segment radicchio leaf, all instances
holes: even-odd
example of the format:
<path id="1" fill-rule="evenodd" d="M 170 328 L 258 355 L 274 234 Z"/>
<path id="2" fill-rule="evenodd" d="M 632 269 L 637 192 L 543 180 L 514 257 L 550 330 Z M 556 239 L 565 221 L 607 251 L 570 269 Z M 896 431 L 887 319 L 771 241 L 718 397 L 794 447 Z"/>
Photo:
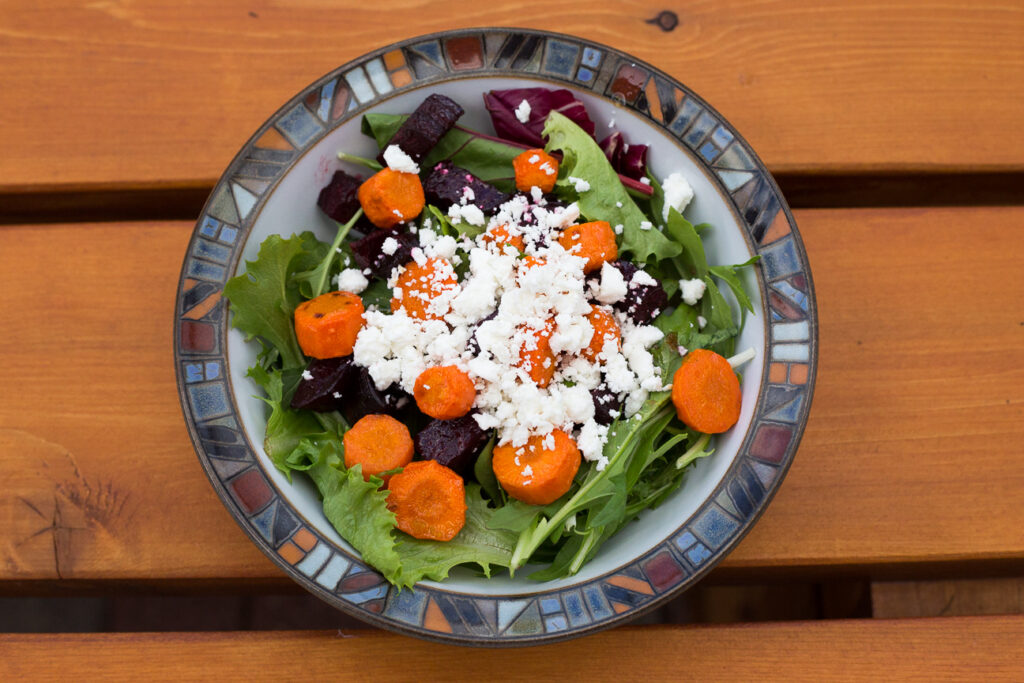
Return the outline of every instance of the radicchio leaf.
<path id="1" fill-rule="evenodd" d="M 583 104 L 569 90 L 563 89 L 554 90 L 546 88 L 521 88 L 519 89 L 494 90 L 484 94 L 485 105 L 490 113 L 494 129 L 499 137 L 527 144 L 533 147 L 544 147 L 544 142 L 541 132 L 550 111 L 556 111 L 567 117 L 593 137 L 595 130 L 595 125 L 589 117 Z M 530 105 L 530 112 L 526 123 L 520 122 L 516 115 L 516 110 L 524 100 Z"/>
<path id="2" fill-rule="evenodd" d="M 617 131 L 600 142 L 601 148 L 617 173 L 635 180 L 642 178 L 645 174 L 648 146 L 639 144 L 627 144 L 621 132 Z"/>

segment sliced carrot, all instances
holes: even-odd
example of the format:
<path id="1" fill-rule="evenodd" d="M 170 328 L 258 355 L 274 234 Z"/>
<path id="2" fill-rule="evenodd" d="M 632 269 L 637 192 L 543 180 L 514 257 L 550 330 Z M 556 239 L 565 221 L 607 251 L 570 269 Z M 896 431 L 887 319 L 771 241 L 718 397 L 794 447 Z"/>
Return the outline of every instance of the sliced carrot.
<path id="1" fill-rule="evenodd" d="M 542 331 L 527 327 L 522 328 L 526 333 L 527 338 L 519 352 L 519 359 L 516 366 L 525 370 L 530 377 L 541 389 L 549 385 L 555 374 L 557 359 L 550 347 L 550 338 L 554 331 L 555 324 L 554 319 L 550 319 Z"/>
<path id="2" fill-rule="evenodd" d="M 457 418 L 467 414 L 472 409 L 476 396 L 475 386 L 467 373 L 455 366 L 430 367 L 416 378 L 413 394 L 417 405 L 422 412 L 431 417 L 441 420 L 448 420 Z"/>
<path id="3" fill-rule="evenodd" d="M 482 236 L 482 240 L 484 244 L 492 243 L 496 245 L 500 248 L 509 245 L 514 247 L 520 251 L 525 250 L 525 243 L 522 235 L 511 235 L 508 226 L 504 225 L 500 225 L 487 230 Z"/>
<path id="4" fill-rule="evenodd" d="M 581 350 L 581 354 L 592 362 L 596 362 L 605 345 L 608 340 L 613 340 L 618 348 L 621 348 L 621 334 L 619 325 L 611 313 L 601 307 L 593 306 L 590 312 L 586 317 L 593 328 L 594 334 L 589 345 Z"/>
<path id="5" fill-rule="evenodd" d="M 567 492 L 571 486 L 581 462 L 580 452 L 571 437 L 560 429 L 556 429 L 547 436 L 534 435 L 524 446 L 515 447 L 510 444 L 495 447 L 492 456 L 492 470 L 503 489 L 512 497 L 529 504 L 545 505 L 555 501 Z"/>
<path id="6" fill-rule="evenodd" d="M 557 160 L 542 149 L 530 149 L 518 155 L 513 161 L 516 186 L 519 191 L 528 192 L 534 187 L 539 187 L 543 193 L 551 192 L 557 179 L 559 164 Z"/>
<path id="7" fill-rule="evenodd" d="M 311 357 L 322 359 L 344 356 L 352 353 L 356 338 L 363 325 L 364 306 L 360 297 L 350 292 L 335 291 L 323 294 L 298 306 L 294 313 L 294 321 L 297 340 L 304 354 Z"/>
<path id="8" fill-rule="evenodd" d="M 432 460 L 424 460 L 408 464 L 401 472 L 392 476 L 388 486 L 387 507 L 396 514 L 396 528 L 416 538 L 443 541 L 448 541 L 455 537 L 465 524 L 466 505 L 463 479 L 452 470 Z"/>
<path id="9" fill-rule="evenodd" d="M 558 240 L 562 247 L 574 255 L 586 258 L 587 262 L 584 267 L 584 272 L 589 273 L 601 267 L 603 263 L 615 260 L 618 255 L 615 234 L 610 225 L 607 221 L 594 221 L 568 227 L 563 231 Z"/>
<path id="10" fill-rule="evenodd" d="M 722 356 L 707 349 L 697 349 L 688 353 L 674 376 L 672 386 L 672 397 L 679 419 L 685 424 L 698 432 L 711 434 L 725 432 L 738 421 L 741 407 L 741 391 L 738 379 L 729 362 Z"/>
<path id="11" fill-rule="evenodd" d="M 402 294 L 391 299 L 391 309 L 393 313 L 400 308 L 404 309 L 409 316 L 420 320 L 439 319 L 444 316 L 444 312 L 431 310 L 430 304 L 434 298 L 446 291 L 457 287 L 457 278 L 454 269 L 448 261 L 440 258 L 430 258 L 421 266 L 414 261 L 407 264 L 397 279 L 395 287 Z"/>
<path id="12" fill-rule="evenodd" d="M 408 429 L 403 423 L 388 415 L 370 414 L 360 419 L 345 433 L 343 438 L 345 467 L 350 468 L 361 464 L 364 479 L 368 481 L 371 475 L 378 476 L 387 471 L 406 466 L 411 462 L 414 451 L 414 444 Z M 384 475 L 385 486 L 390 478 Z"/>
<path id="13" fill-rule="evenodd" d="M 373 224 L 382 228 L 391 228 L 415 218 L 422 212 L 425 204 L 425 196 L 420 178 L 415 174 L 396 171 L 385 167 L 361 184 L 357 192 L 357 197 L 366 215 Z"/>

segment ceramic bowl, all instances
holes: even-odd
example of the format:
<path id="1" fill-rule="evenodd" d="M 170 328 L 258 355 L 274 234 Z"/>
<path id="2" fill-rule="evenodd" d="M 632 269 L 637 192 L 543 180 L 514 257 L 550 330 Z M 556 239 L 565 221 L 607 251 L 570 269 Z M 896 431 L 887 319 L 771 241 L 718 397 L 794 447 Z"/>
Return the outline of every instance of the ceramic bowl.
<path id="1" fill-rule="evenodd" d="M 175 320 L 175 360 L 183 412 L 199 458 L 223 503 L 255 543 L 294 580 L 329 603 L 374 625 L 418 636 L 462 644 L 507 645 L 539 643 L 580 635 L 627 621 L 692 585 L 736 545 L 767 505 L 792 461 L 809 411 L 817 358 L 816 310 L 808 262 L 792 216 L 772 177 L 738 133 L 702 99 L 666 74 L 612 48 L 565 35 L 516 29 L 478 29 L 446 32 L 402 41 L 350 62 L 313 83 L 274 114 L 243 147 L 219 181 L 197 223 L 182 269 Z M 272 466 L 262 447 L 266 416 L 256 388 L 245 376 L 257 350 L 230 326 L 222 285 L 253 259 L 266 236 L 312 230 L 330 242 L 336 226 L 316 208 L 316 196 L 338 166 L 337 151 L 372 157 L 377 149 L 360 131 L 360 118 L 366 111 L 407 113 L 433 91 L 449 95 L 468 110 L 459 125 L 491 131 L 481 95 L 486 90 L 534 85 L 570 88 L 584 101 L 600 132 L 616 127 L 632 142 L 650 143 L 650 165 L 657 178 L 681 170 L 693 185 L 697 197 L 686 213 L 690 221 L 711 223 L 705 241 L 710 263 L 739 263 L 759 253 L 760 263 L 745 273 L 755 306 L 738 341 L 736 349 L 754 348 L 757 358 L 743 368 L 743 409 L 739 424 L 717 440 L 715 455 L 699 461 L 670 500 L 621 530 L 577 576 L 539 584 L 523 578 L 529 571 L 487 579 L 458 569 L 443 583 L 423 581 L 412 590 L 397 591 L 366 565 L 325 519 L 314 486 L 299 476 L 291 484 Z"/>

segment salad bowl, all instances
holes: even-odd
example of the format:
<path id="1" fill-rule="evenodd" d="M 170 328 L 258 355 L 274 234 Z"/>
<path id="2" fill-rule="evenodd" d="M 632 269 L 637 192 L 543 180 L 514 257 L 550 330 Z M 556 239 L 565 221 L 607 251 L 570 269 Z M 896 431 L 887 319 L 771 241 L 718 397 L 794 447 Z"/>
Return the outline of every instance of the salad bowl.
<path id="1" fill-rule="evenodd" d="M 174 324 L 175 366 L 185 419 L 202 466 L 225 506 L 254 543 L 292 579 L 327 602 L 374 625 L 412 635 L 458 644 L 495 646 L 535 644 L 582 635 L 630 620 L 693 585 L 730 551 L 749 530 L 777 490 L 793 458 L 810 409 L 817 358 L 816 304 L 806 253 L 790 211 L 771 175 L 739 134 L 703 100 L 668 75 L 610 47 L 555 33 L 497 28 L 452 31 L 409 39 L 370 53 L 320 78 L 283 106 L 247 142 L 220 179 L 197 222 L 181 271 Z M 574 576 L 553 581 L 531 582 L 526 571 L 487 578 L 459 567 L 443 582 L 421 581 L 411 589 L 398 590 L 367 565 L 326 519 L 314 485 L 299 476 L 292 481 L 274 467 L 262 446 L 266 422 L 265 406 L 245 372 L 256 360 L 257 348 L 230 326 L 230 314 L 222 293 L 226 281 L 242 272 L 265 238 L 310 230 L 329 241 L 337 227 L 317 208 L 317 194 L 341 165 L 337 152 L 372 158 L 378 149 L 359 129 L 363 113 L 409 113 L 431 93 L 443 93 L 467 109 L 460 125 L 486 131 L 490 125 L 480 96 L 488 90 L 537 86 L 570 89 L 586 106 L 598 129 L 620 129 L 630 140 L 650 144 L 649 168 L 656 177 L 683 172 L 696 194 L 687 214 L 692 221 L 714 225 L 703 238 L 710 262 L 739 263 L 761 257 L 742 273 L 754 307 L 737 339 L 736 349 L 753 349 L 754 359 L 742 368 L 743 407 L 738 424 L 717 439 L 713 455 L 698 461 L 673 496 L 622 529 Z"/>

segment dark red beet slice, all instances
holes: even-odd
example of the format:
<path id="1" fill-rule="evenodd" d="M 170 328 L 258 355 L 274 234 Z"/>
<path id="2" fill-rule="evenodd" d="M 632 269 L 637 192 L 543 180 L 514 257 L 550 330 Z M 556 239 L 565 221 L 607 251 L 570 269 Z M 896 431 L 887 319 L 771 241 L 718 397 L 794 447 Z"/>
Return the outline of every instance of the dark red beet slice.
<path id="1" fill-rule="evenodd" d="M 416 452 L 425 460 L 434 460 L 461 475 L 465 476 L 488 441 L 488 434 L 480 428 L 471 413 L 462 417 L 451 420 L 433 420 L 417 434 L 414 440 Z"/>
<path id="2" fill-rule="evenodd" d="M 595 409 L 595 414 L 594 419 L 598 424 L 605 425 L 611 424 L 617 416 L 621 415 L 622 405 L 618 399 L 616 394 L 604 386 L 600 386 L 590 391 Z M 616 415 L 612 416 L 612 411 L 616 411 Z"/>
<path id="3" fill-rule="evenodd" d="M 649 325 L 665 307 L 668 302 L 668 297 L 662 286 L 658 283 L 648 285 L 637 283 L 632 281 L 633 276 L 639 269 L 634 263 L 624 260 L 619 260 L 610 264 L 619 270 L 627 284 L 627 295 L 622 301 L 613 304 L 614 308 L 627 314 L 636 325 Z"/>
<path id="4" fill-rule="evenodd" d="M 354 383 L 354 388 L 346 397 L 344 409 L 346 417 L 353 424 L 367 414 L 386 414 L 398 417 L 413 399 L 394 383 L 382 391 L 377 388 L 367 369 L 356 366 L 357 374 Z"/>
<path id="5" fill-rule="evenodd" d="M 360 207 L 357 197 L 357 190 L 364 180 L 360 177 L 350 175 L 344 171 L 338 169 L 333 176 L 329 184 L 320 191 L 317 202 L 318 206 L 331 218 L 340 223 L 347 223 Z"/>
<path id="6" fill-rule="evenodd" d="M 384 279 L 388 278 L 395 267 L 405 265 L 412 260 L 411 250 L 418 245 L 417 239 L 408 232 L 397 232 L 381 229 L 373 229 L 365 237 L 349 243 L 357 264 L 363 269 L 369 268 L 373 275 Z M 392 238 L 398 242 L 398 246 L 392 254 L 386 254 L 383 250 L 383 245 L 388 238 Z"/>
<path id="7" fill-rule="evenodd" d="M 424 100 L 399 128 L 387 145 L 397 145 L 414 160 L 418 162 L 422 160 L 454 125 L 464 112 L 463 108 L 448 97 L 438 94 L 432 94 Z M 384 164 L 383 151 L 376 157 L 380 163 Z"/>
<path id="8" fill-rule="evenodd" d="M 493 212 L 502 204 L 510 199 L 510 195 L 499 190 L 449 161 L 445 161 L 437 164 L 430 172 L 423 184 L 423 188 L 428 202 L 445 209 L 454 204 L 460 203 L 467 187 L 472 191 L 472 199 L 467 201 L 487 213 Z"/>
<path id="9" fill-rule="evenodd" d="M 301 379 L 292 398 L 290 406 L 294 409 L 302 409 L 320 412 L 326 412 L 338 409 L 352 393 L 358 369 L 352 363 L 352 355 L 336 358 L 311 360 L 306 370 L 312 375 L 312 379 Z"/>

